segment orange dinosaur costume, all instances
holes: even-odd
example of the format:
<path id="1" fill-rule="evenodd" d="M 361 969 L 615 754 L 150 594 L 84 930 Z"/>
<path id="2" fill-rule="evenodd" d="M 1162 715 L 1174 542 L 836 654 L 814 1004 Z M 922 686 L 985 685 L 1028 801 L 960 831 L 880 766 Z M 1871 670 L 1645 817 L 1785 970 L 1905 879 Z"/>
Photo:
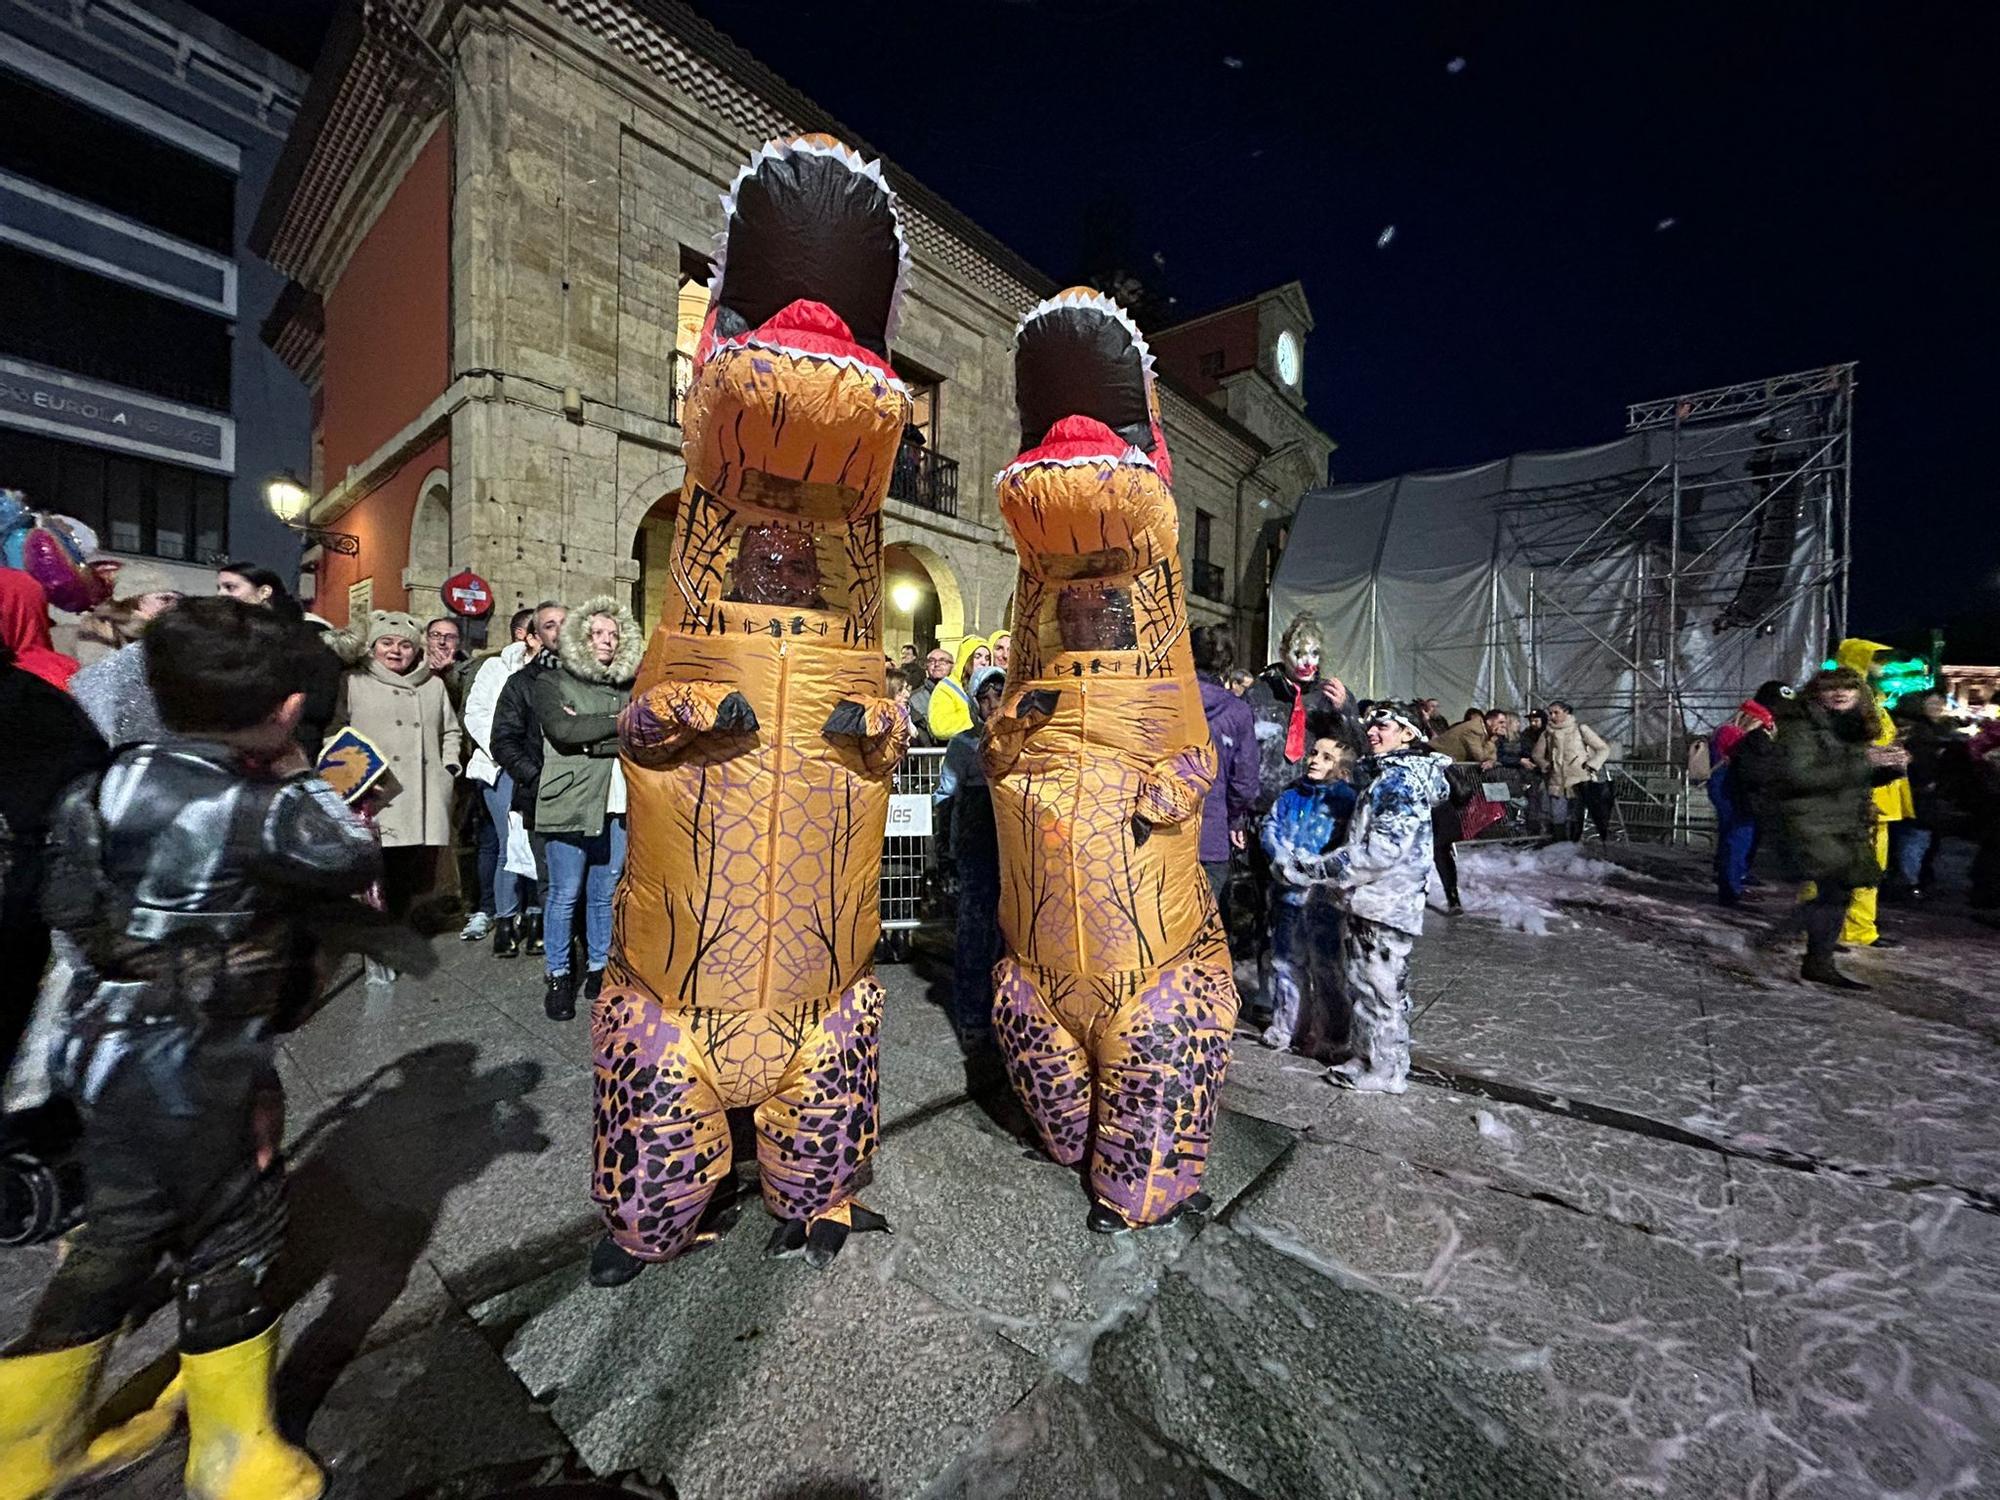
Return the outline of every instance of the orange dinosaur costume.
<path id="1" fill-rule="evenodd" d="M 597 1106 L 593 1193 L 629 1269 L 681 1253 L 732 1162 L 725 1108 L 753 1106 L 764 1200 L 780 1223 L 771 1248 L 830 1260 L 851 1229 L 881 1226 L 850 1194 L 877 1138 L 877 1044 L 883 992 L 871 969 L 879 931 L 877 886 L 892 769 L 907 741 L 907 723 L 882 690 L 880 512 L 911 403 L 887 356 L 908 259 L 893 199 L 878 170 L 832 138 L 814 135 L 767 144 L 735 180 L 682 420 L 686 477 L 676 528 L 670 591 L 620 727 L 629 785 L 630 839 L 607 985 L 593 1012 Z"/>
<path id="2" fill-rule="evenodd" d="M 1001 924 L 1008 952 L 996 969 L 995 1029 L 1014 1084 L 1053 1157 L 1068 1165 L 1090 1158 L 1093 1228 L 1111 1231 L 1163 1222 L 1197 1197 L 1238 1005 L 1226 941 L 1197 849 L 1201 804 L 1217 770 L 1191 655 L 1169 458 L 1159 426 L 1150 355 L 1138 330 L 1114 301 L 1074 288 L 1035 308 L 1020 326 L 1015 376 L 1025 451 L 998 477 L 998 502 L 1020 552 L 1008 694 L 984 748 L 1002 858 Z"/>

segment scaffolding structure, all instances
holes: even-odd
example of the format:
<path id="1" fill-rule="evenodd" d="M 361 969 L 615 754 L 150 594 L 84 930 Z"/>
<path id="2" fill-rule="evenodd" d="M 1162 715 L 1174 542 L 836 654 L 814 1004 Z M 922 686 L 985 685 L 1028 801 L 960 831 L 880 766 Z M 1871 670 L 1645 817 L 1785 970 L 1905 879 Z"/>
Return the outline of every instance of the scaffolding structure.
<path id="1" fill-rule="evenodd" d="M 1297 610 L 1315 614 L 1325 635 L 1325 659 L 1367 698 L 1440 698 L 1454 715 L 1461 703 L 1523 707 L 1561 698 L 1633 761 L 1679 761 L 1688 734 L 1707 731 L 1765 679 L 1800 680 L 1847 627 L 1854 365 L 1850 363 L 1632 404 L 1623 436 L 1586 449 L 1522 454 L 1465 469 L 1417 473 L 1314 491 L 1303 498 L 1270 588 L 1273 636 Z"/>
<path id="2" fill-rule="evenodd" d="M 1642 471 L 1512 496 L 1500 507 L 1507 551 L 1529 574 L 1526 619 L 1530 701 L 1569 693 L 1579 714 L 1625 720 L 1632 755 L 1675 758 L 1687 734 L 1719 722 L 1755 683 L 1745 679 L 1759 642 L 1776 634 L 1781 618 L 1819 650 L 1846 633 L 1850 559 L 1852 423 L 1856 365 L 1849 363 L 1631 404 L 1626 432 L 1670 434 L 1665 458 Z M 1540 665 L 1551 653 L 1564 659 L 1563 680 L 1544 680 Z"/>

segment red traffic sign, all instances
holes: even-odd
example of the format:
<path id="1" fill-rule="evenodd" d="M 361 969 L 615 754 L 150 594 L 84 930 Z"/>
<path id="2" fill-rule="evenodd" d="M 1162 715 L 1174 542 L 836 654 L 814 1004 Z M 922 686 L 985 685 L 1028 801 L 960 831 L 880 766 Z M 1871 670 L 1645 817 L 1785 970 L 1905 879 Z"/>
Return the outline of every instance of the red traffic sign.
<path id="1" fill-rule="evenodd" d="M 485 580 L 469 570 L 464 570 L 445 581 L 441 589 L 442 600 L 448 609 L 461 616 L 477 618 L 486 616 L 492 611 L 494 602 L 490 586 Z"/>

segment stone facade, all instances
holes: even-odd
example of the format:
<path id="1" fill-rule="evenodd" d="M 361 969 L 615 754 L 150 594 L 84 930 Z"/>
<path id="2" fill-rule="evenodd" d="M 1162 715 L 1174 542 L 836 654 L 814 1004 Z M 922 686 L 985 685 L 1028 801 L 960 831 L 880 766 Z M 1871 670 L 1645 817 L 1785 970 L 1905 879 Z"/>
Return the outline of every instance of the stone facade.
<path id="1" fill-rule="evenodd" d="M 608 0 L 445 0 L 424 12 L 429 33 L 454 60 L 450 384 L 413 421 L 449 432 L 449 556 L 419 568 L 411 558 L 375 558 L 376 579 L 403 571 L 414 602 L 439 567 L 471 567 L 494 584 L 498 612 L 545 597 L 577 597 L 617 580 L 652 615 L 665 585 L 667 530 L 682 476 L 674 402 L 677 309 L 685 277 L 713 247 L 721 195 L 739 167 L 766 138 L 800 129 L 843 131 L 673 5 L 624 6 Z M 944 640 L 1001 629 L 1014 587 L 1014 551 L 997 514 L 991 478 L 1018 450 L 1010 349 L 1017 318 L 1053 287 L 984 237 L 888 164 L 887 177 L 900 192 L 915 265 L 893 358 L 938 381 L 932 451 L 958 462 L 957 515 L 890 500 L 884 540 L 928 573 L 938 599 L 937 634 Z M 1212 515 L 1210 556 L 1230 581 L 1230 603 L 1195 600 L 1196 620 L 1231 620 L 1261 636 L 1261 575 L 1249 566 L 1245 481 L 1269 454 L 1265 442 L 1208 403 L 1169 390 L 1165 406 L 1188 550 L 1197 507 Z M 366 463 L 331 485 L 314 512 L 322 525 L 369 505 L 377 477 Z M 408 459 L 426 434 L 406 431 L 403 446 L 385 445 L 380 469 Z M 339 266 L 319 262 L 322 297 L 338 282 Z M 304 172 L 335 169 L 316 155 Z"/>

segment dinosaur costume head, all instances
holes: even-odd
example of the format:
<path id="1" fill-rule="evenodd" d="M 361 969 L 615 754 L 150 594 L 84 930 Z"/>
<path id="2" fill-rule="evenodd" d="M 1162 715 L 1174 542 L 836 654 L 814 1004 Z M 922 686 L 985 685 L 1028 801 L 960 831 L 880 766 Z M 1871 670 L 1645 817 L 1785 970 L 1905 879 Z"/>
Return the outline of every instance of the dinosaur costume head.
<path id="1" fill-rule="evenodd" d="M 811 135 L 767 143 L 738 174 L 727 196 L 705 320 L 682 416 L 687 481 L 672 567 L 680 630 L 714 635 L 782 631 L 870 648 L 879 638 L 879 511 L 910 409 L 908 391 L 889 366 L 888 350 L 910 262 L 893 198 L 879 170 L 832 137 Z"/>

